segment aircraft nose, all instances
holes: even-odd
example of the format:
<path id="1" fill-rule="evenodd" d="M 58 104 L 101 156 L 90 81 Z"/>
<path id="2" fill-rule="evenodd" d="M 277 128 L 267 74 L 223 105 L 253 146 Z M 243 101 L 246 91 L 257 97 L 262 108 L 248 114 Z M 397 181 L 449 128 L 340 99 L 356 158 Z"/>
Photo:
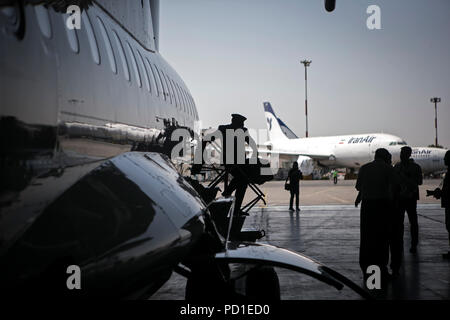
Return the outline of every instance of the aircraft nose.
<path id="1" fill-rule="evenodd" d="M 387 150 L 391 153 L 392 157 L 392 162 L 394 163 L 400 161 L 400 154 L 401 148 L 397 146 L 393 147 L 391 147 Z"/>

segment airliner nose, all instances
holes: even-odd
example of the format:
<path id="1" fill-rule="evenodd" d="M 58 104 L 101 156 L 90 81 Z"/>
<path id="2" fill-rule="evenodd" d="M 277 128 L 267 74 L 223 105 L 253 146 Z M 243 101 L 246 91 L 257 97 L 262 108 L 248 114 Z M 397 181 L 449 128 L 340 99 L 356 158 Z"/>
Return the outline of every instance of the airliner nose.
<path id="1" fill-rule="evenodd" d="M 391 153 L 392 157 L 392 162 L 395 163 L 399 161 L 400 161 L 400 157 L 401 147 L 397 146 L 392 146 L 386 149 Z"/>

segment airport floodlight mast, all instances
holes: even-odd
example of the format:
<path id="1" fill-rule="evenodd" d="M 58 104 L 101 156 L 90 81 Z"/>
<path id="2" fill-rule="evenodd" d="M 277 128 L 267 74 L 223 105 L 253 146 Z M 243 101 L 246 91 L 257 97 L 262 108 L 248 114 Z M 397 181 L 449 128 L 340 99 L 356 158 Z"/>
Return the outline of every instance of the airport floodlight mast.
<path id="1" fill-rule="evenodd" d="M 437 120 L 437 103 L 441 102 L 441 98 L 437 97 L 434 97 L 429 100 L 433 103 L 434 103 L 435 107 L 435 147 L 438 147 L 438 137 Z"/>
<path id="2" fill-rule="evenodd" d="M 304 60 L 300 62 L 303 64 L 304 64 L 305 70 L 305 108 L 306 126 L 306 133 L 305 137 L 308 138 L 308 121 L 307 102 L 307 67 L 309 67 L 312 61 L 310 60 Z"/>

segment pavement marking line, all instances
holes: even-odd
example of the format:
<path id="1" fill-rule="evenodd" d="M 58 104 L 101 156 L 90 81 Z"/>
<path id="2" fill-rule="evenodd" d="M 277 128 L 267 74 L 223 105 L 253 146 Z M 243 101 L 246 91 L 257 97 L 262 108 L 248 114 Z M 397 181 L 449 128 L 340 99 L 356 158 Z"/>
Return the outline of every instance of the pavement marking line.
<path id="1" fill-rule="evenodd" d="M 343 200 L 340 198 L 338 198 L 328 194 L 327 196 L 332 199 L 344 204 L 348 204 L 348 201 Z"/>
<path id="2" fill-rule="evenodd" d="M 308 194 L 302 193 L 300 191 L 300 195 L 303 197 L 306 197 L 304 196 L 308 197 L 322 193 L 329 191 L 325 189 L 324 190 L 316 191 L 317 192 L 307 193 Z"/>

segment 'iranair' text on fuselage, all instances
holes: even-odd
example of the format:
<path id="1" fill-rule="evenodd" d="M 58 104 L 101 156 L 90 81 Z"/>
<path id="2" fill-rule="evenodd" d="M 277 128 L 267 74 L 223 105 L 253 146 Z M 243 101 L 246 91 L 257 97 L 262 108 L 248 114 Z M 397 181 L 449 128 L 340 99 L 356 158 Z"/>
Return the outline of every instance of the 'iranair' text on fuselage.
<path id="1" fill-rule="evenodd" d="M 353 137 L 349 139 L 348 144 L 355 143 L 370 143 L 377 137 L 373 136 L 368 136 L 364 137 Z"/>
<path id="2" fill-rule="evenodd" d="M 414 155 L 427 155 L 431 154 L 431 150 L 421 149 L 423 150 L 413 150 L 412 153 Z"/>

